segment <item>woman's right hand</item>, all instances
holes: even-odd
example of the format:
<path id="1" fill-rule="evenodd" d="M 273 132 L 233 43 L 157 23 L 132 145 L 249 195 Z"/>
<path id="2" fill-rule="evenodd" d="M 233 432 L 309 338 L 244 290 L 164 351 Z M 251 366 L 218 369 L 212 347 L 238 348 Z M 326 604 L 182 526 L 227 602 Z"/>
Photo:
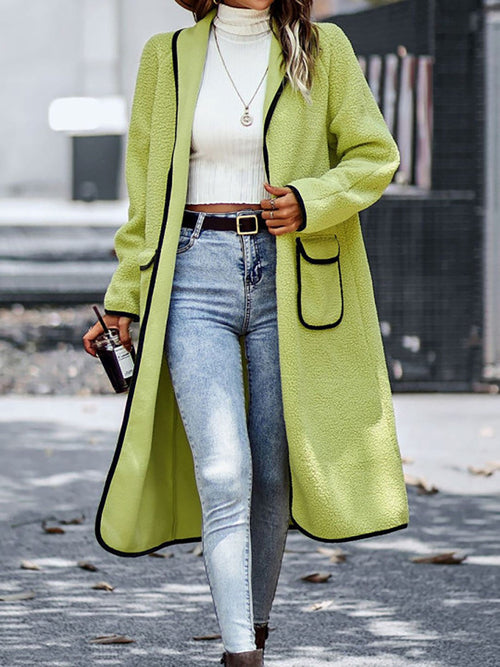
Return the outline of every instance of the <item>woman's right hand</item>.
<path id="1" fill-rule="evenodd" d="M 115 328 L 119 330 L 119 337 L 122 344 L 128 351 L 130 351 L 132 344 L 129 328 L 132 321 L 132 319 L 127 317 L 108 315 L 104 315 L 103 318 L 108 328 Z M 98 322 L 91 327 L 83 337 L 83 344 L 86 352 L 92 356 L 96 356 L 96 352 L 92 344 L 92 343 L 103 331 L 102 325 Z"/>

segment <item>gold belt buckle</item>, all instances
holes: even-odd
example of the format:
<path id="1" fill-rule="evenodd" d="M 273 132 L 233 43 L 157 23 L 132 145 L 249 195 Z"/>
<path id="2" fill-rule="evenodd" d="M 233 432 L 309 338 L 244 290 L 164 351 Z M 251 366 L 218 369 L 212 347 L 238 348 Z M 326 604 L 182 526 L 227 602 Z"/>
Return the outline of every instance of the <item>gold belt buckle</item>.
<path id="1" fill-rule="evenodd" d="M 255 214 L 242 214 L 236 216 L 236 226 L 237 234 L 242 235 L 252 235 L 258 233 L 259 227 L 258 216 Z M 240 227 L 240 221 L 245 218 L 254 219 L 255 223 L 255 229 L 248 231 L 242 231 Z"/>

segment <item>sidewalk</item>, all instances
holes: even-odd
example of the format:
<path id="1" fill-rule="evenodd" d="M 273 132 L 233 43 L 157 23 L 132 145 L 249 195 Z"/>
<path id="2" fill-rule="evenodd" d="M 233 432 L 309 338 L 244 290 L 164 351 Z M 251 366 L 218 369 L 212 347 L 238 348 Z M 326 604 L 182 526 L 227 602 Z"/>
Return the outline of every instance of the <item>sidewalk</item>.
<path id="1" fill-rule="evenodd" d="M 409 486 L 410 526 L 404 530 L 372 538 L 337 544 L 322 544 L 290 530 L 271 622 L 272 631 L 266 651 L 266 664 L 287 667 L 402 667 L 497 667 L 500 663 L 500 470 L 488 477 L 473 475 L 466 468 L 500 460 L 500 396 L 459 394 L 396 394 L 394 400 L 402 456 L 415 459 L 404 467 L 409 476 L 422 477 L 440 490 L 428 496 Z M 95 541 L 92 524 L 114 445 L 124 403 L 123 396 L 88 398 L 0 398 L 0 519 L 2 523 L 0 596 L 32 590 L 33 599 L 0 602 L 0 665 L 54 665 L 58 666 L 121 665 L 136 667 L 217 665 L 222 651 L 219 640 L 196 641 L 192 638 L 218 632 L 202 559 L 191 551 L 194 545 L 186 544 L 166 549 L 171 558 L 119 558 L 104 551 Z M 410 558 L 453 550 L 467 557 L 460 565 L 416 564 Z M 102 645 L 89 643 L 93 637 L 117 633 L 132 638 L 134 643 Z M 346 552 L 346 562 L 330 563 L 328 555 L 316 551 L 321 546 Z M 325 583 L 306 583 L 300 577 L 318 571 L 332 573 Z M 47 534 L 40 522 L 63 528 L 64 534 Z M 79 568 L 77 561 L 88 561 L 98 568 L 97 573 Z M 116 588 L 111 592 L 91 588 L 103 580 Z M 34 562 L 41 570 L 20 569 L 22 559 Z M 81 523 L 60 524 L 77 518 Z"/>

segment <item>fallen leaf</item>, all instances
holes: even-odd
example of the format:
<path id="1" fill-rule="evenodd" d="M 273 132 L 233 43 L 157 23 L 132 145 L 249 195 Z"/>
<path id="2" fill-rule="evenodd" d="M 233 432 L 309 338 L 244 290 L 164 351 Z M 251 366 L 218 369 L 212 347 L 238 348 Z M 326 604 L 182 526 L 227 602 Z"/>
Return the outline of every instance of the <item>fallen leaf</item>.
<path id="1" fill-rule="evenodd" d="M 154 552 L 147 554 L 151 557 L 162 558 L 170 558 L 174 556 L 173 552 Z"/>
<path id="2" fill-rule="evenodd" d="M 111 586 L 109 583 L 102 581 L 97 583 L 92 586 L 92 589 L 109 591 L 109 592 L 113 591 L 115 587 Z"/>
<path id="3" fill-rule="evenodd" d="M 401 460 L 403 464 L 410 464 L 414 462 L 414 459 L 409 457 L 401 457 Z"/>
<path id="4" fill-rule="evenodd" d="M 83 561 L 78 561 L 76 565 L 82 569 L 94 572 L 98 571 L 98 569 L 96 566 L 89 562 Z"/>
<path id="5" fill-rule="evenodd" d="M 42 521 L 42 527 L 45 532 L 51 534 L 63 534 L 66 532 L 61 527 L 57 526 L 47 526 L 45 521 Z"/>
<path id="6" fill-rule="evenodd" d="M 316 611 L 326 609 L 333 605 L 334 604 L 334 600 L 324 600 L 326 601 L 322 601 L 311 604 L 310 606 L 306 608 L 306 611 Z"/>
<path id="7" fill-rule="evenodd" d="M 221 635 L 219 634 L 213 634 L 211 635 L 193 636 L 193 640 L 198 641 L 209 641 L 221 639 Z"/>
<path id="8" fill-rule="evenodd" d="M 317 550 L 320 554 L 330 557 L 329 558 L 330 563 L 345 562 L 347 553 L 340 548 L 334 548 L 318 547 Z"/>
<path id="9" fill-rule="evenodd" d="M 410 559 L 416 563 L 446 564 L 459 564 L 468 557 L 465 555 L 457 556 L 455 551 L 450 552 L 444 552 L 433 556 L 423 557 L 414 557 Z"/>
<path id="10" fill-rule="evenodd" d="M 90 643 L 103 644 L 112 644 L 116 643 L 119 644 L 130 643 L 135 642 L 135 640 L 123 635 L 111 634 L 113 635 L 99 636 L 94 638 L 90 640 Z"/>
<path id="11" fill-rule="evenodd" d="M 495 469 L 490 468 L 487 466 L 482 467 L 482 468 L 469 465 L 467 469 L 470 473 L 476 475 L 489 476 L 493 475 Z"/>
<path id="12" fill-rule="evenodd" d="M 0 601 L 15 601 L 26 600 L 31 599 L 35 597 L 35 593 L 32 589 L 27 591 L 12 594 L 0 595 Z"/>
<path id="13" fill-rule="evenodd" d="M 419 493 L 422 494 L 433 494 L 438 492 L 438 490 L 435 486 L 430 484 L 426 480 L 404 473 L 404 479 L 405 483 L 411 486 L 416 486 Z"/>
<path id="14" fill-rule="evenodd" d="M 81 517 L 77 517 L 72 519 L 66 520 L 59 520 L 59 523 L 63 525 L 74 525 L 81 524 L 85 521 L 85 517 L 82 513 Z"/>
<path id="15" fill-rule="evenodd" d="M 203 554 L 203 550 L 202 545 L 201 543 L 197 543 L 194 548 L 190 551 L 190 553 L 196 556 L 202 556 Z"/>
<path id="16" fill-rule="evenodd" d="M 496 471 L 500 470 L 500 461 L 491 461 L 486 463 L 483 467 L 468 466 L 467 470 L 473 474 L 479 475 L 490 476 Z"/>
<path id="17" fill-rule="evenodd" d="M 31 561 L 27 560 L 22 560 L 21 563 L 20 567 L 23 569 L 32 570 L 41 570 L 42 568 L 37 564 Z"/>
<path id="18" fill-rule="evenodd" d="M 323 583 L 327 581 L 331 577 L 331 573 L 325 572 L 315 572 L 317 573 L 312 573 L 301 578 L 302 580 L 313 583 Z"/>

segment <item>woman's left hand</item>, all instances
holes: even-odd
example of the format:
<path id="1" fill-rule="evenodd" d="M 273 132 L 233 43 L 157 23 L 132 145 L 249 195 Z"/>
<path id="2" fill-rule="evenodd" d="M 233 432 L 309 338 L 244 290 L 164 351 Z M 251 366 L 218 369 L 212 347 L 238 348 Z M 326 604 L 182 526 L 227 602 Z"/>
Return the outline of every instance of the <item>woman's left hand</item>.
<path id="1" fill-rule="evenodd" d="M 263 199 L 260 203 L 263 212 L 262 216 L 266 221 L 268 227 L 268 231 L 275 236 L 296 231 L 302 223 L 302 212 L 298 201 L 293 191 L 287 187 L 274 187 L 264 182 L 264 187 L 270 194 L 274 196 L 273 199 Z"/>

